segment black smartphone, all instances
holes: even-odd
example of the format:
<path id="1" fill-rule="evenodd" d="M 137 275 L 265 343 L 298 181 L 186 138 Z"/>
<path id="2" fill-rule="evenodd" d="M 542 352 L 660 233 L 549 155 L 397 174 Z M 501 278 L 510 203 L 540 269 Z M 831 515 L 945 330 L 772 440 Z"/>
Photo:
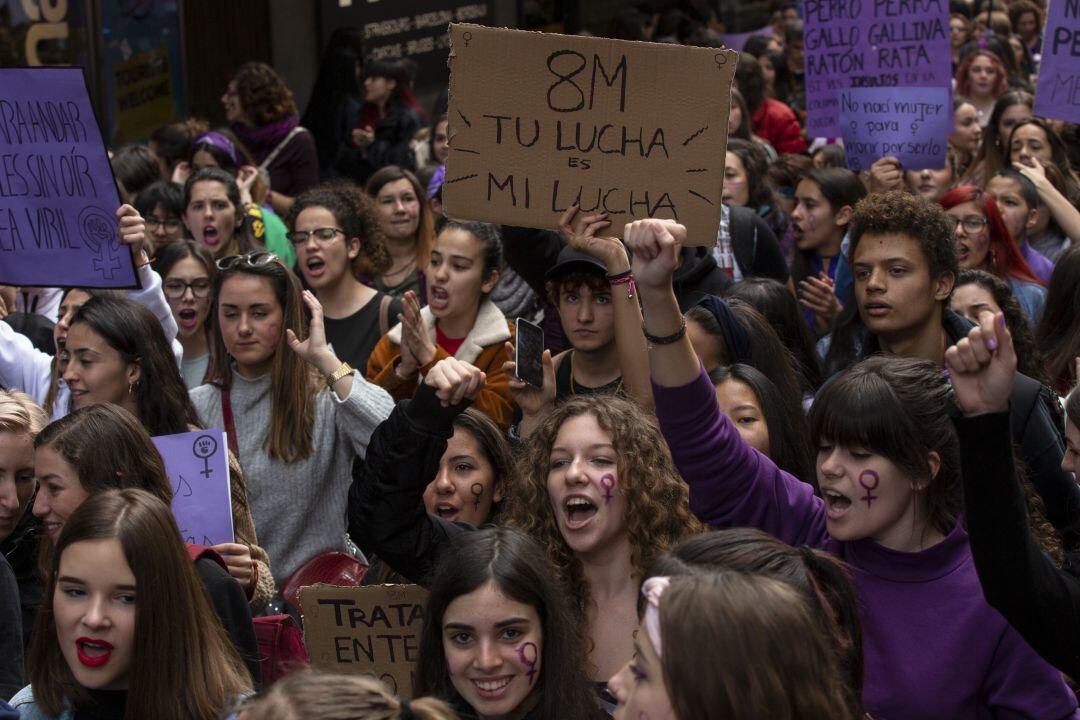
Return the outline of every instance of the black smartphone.
<path id="1" fill-rule="evenodd" d="M 515 348 L 516 378 L 536 388 L 542 388 L 544 379 L 542 355 L 544 350 L 544 336 L 542 328 L 537 324 L 518 318 L 516 322 L 516 339 Z"/>

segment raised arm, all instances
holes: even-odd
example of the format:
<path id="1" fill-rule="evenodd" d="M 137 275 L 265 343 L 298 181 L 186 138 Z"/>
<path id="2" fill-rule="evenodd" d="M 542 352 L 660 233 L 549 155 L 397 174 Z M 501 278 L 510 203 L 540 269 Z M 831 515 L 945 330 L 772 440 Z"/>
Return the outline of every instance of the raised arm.
<path id="1" fill-rule="evenodd" d="M 946 353 L 946 363 L 963 417 L 955 420 L 961 446 L 961 468 L 963 476 L 966 524 L 974 561 L 986 598 L 1043 658 L 1073 678 L 1080 672 L 1080 580 L 1056 567 L 1037 545 L 1029 527 L 1026 500 L 1016 476 L 1010 427 L 1009 398 L 1014 380 L 1016 361 L 1011 338 L 1001 313 L 994 317 L 988 312 L 982 314 L 979 326 Z"/>
<path id="2" fill-rule="evenodd" d="M 789 543 L 821 545 L 826 541 L 823 506 L 810 486 L 780 471 L 769 459 L 748 446 L 718 406 L 715 393 L 685 333 L 685 326 L 671 283 L 686 229 L 670 221 L 642 220 L 627 224 L 623 238 L 633 256 L 633 270 L 642 299 L 649 361 L 657 416 L 679 471 L 690 487 L 690 507 L 701 520 L 712 525 L 740 525 L 757 527 Z"/>
<path id="3" fill-rule="evenodd" d="M 1073 206 L 1065 196 L 1061 194 L 1047 178 L 1045 169 L 1039 160 L 1034 166 L 1029 166 L 1019 162 L 1013 164 L 1015 169 L 1033 182 L 1039 194 L 1040 199 L 1047 207 L 1063 233 L 1075 243 L 1080 242 L 1080 210 Z"/>
<path id="4" fill-rule="evenodd" d="M 626 248 L 618 238 L 601 236 L 601 232 L 609 228 L 611 224 L 606 213 L 585 216 L 576 205 L 572 205 L 559 219 L 560 233 L 570 247 L 596 258 L 605 265 L 609 281 L 613 281 L 611 298 L 614 310 L 615 338 L 623 383 L 631 398 L 646 411 L 653 411 L 653 402 L 645 344 L 641 331 L 642 315 Z"/>
<path id="5" fill-rule="evenodd" d="M 402 401 L 385 421 L 376 428 L 365 458 L 354 466 L 348 504 L 348 532 L 364 552 L 375 554 L 399 573 L 423 585 L 454 536 L 465 530 L 465 526 L 449 522 L 426 512 L 423 500 L 425 488 L 437 474 L 441 457 L 453 432 L 452 421 L 465 410 L 483 383 L 483 374 L 473 367 L 451 358 L 437 364 L 418 388 L 414 399 Z"/>

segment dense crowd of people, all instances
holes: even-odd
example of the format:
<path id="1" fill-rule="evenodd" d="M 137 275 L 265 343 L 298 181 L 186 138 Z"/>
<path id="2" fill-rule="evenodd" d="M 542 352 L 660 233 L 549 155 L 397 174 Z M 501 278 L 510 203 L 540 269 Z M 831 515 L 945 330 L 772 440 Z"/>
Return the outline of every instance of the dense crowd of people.
<path id="1" fill-rule="evenodd" d="M 451 146 L 445 90 L 429 109 L 414 95 L 415 67 L 405 59 L 366 61 L 350 33 L 334 34 L 303 118 L 286 81 L 269 65 L 247 62 L 230 77 L 221 99 L 227 127 L 187 118 L 111 154 L 119 191 L 118 236 L 134 257 L 139 290 L 0 287 L 0 718 L 67 720 L 521 719 L 571 720 L 1080 718 L 1080 390 L 1080 132 L 1074 123 L 1033 115 L 1045 3 L 955 0 L 950 25 L 954 117 L 945 167 L 913 170 L 886 156 L 862 174 L 848 170 L 842 141 L 808 136 L 800 9 L 786 6 L 740 50 L 732 96 L 720 223 L 714 248 L 688 246 L 686 226 L 659 217 L 623 223 L 571 206 L 547 231 L 447 216 L 441 198 Z M 320 581 L 343 585 L 416 584 L 427 591 L 412 688 L 391 689 L 370 678 L 317 671 L 267 657 L 265 630 L 286 632 L 302 618 L 295 588 Z M 184 542 L 171 510 L 174 488 L 152 438 L 212 428 L 226 431 L 233 540 L 208 547 Z M 658 14 L 640 6 L 617 13 L 612 38 L 722 47 L 715 16 L 687 2 Z M 526 383 L 518 328 L 524 321 L 544 328 L 539 377 Z"/>

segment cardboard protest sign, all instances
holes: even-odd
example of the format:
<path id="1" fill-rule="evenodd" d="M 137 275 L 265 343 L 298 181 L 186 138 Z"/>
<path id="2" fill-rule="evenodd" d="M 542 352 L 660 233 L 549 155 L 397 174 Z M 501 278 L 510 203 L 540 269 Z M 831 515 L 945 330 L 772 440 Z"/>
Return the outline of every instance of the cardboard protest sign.
<path id="1" fill-rule="evenodd" d="M 163 459 L 174 493 L 172 510 L 185 542 L 209 546 L 234 541 L 231 501 L 230 479 L 227 456 L 227 444 L 224 431 L 212 429 L 151 438 Z"/>
<path id="2" fill-rule="evenodd" d="M 849 87 L 936 87 L 951 88 L 952 72 L 949 38 L 949 0 L 805 0 L 804 57 L 807 112 L 807 134 L 812 137 L 837 137 L 841 136 L 839 93 Z"/>
<path id="3" fill-rule="evenodd" d="M 404 699 L 412 696 L 414 671 L 419 652 L 419 640 L 428 593 L 417 585 L 390 585 L 359 587 L 342 587 L 320 584 L 301 588 L 300 600 L 304 622 L 305 641 L 312 666 L 318 669 L 371 675 L 383 681 L 395 693 Z"/>
<path id="4" fill-rule="evenodd" d="M 0 283 L 22 286 L 73 286 L 99 288 L 138 288 L 138 284 L 130 250 L 119 243 L 115 213 L 121 204 L 81 68 L 1 68 L 0 73 L 0 193 Z"/>
<path id="5" fill-rule="evenodd" d="M 620 234 L 623 223 L 647 217 L 674 219 L 687 226 L 692 245 L 714 245 L 719 224 L 730 93 L 737 57 L 734 51 L 537 33 L 459 24 L 451 25 L 449 134 L 451 147 L 442 198 L 450 216 L 521 226 L 555 228 L 559 215 L 577 200 L 584 212 L 609 212 L 613 233 Z"/>
<path id="6" fill-rule="evenodd" d="M 905 170 L 941 169 L 946 166 L 947 141 L 953 111 L 949 90 L 945 88 L 849 88 L 840 94 L 841 124 L 847 166 L 854 172 L 866 170 L 878 159 L 888 156 L 896 157 Z"/>
<path id="7" fill-rule="evenodd" d="M 1033 112 L 1037 116 L 1080 123 L 1080 0 L 1050 0 L 1043 38 L 1043 45 Z"/>

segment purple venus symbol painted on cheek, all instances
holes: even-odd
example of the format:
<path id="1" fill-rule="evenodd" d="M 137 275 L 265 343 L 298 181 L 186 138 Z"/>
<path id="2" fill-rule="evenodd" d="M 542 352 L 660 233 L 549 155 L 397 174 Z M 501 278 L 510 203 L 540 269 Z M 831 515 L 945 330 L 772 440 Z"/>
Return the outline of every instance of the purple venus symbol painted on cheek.
<path id="1" fill-rule="evenodd" d="M 605 506 L 612 500 L 612 491 L 615 486 L 615 478 L 610 474 L 605 474 L 600 479 L 599 483 L 604 493 Z"/>
<path id="2" fill-rule="evenodd" d="M 484 491 L 483 485 L 480 483 L 474 483 L 471 487 L 471 492 L 474 496 L 474 509 L 477 510 L 479 509 L 480 501 Z"/>
<path id="3" fill-rule="evenodd" d="M 866 494 L 861 499 L 865 501 L 869 509 L 873 500 L 877 499 L 878 496 L 872 494 L 873 490 L 877 489 L 880 479 L 877 473 L 872 470 L 864 470 L 859 474 L 858 481 L 860 485 L 866 490 Z"/>
<path id="4" fill-rule="evenodd" d="M 538 660 L 538 650 L 536 645 L 532 642 L 526 642 L 517 647 L 517 652 L 523 665 L 528 668 L 526 675 L 529 685 L 533 684 L 537 671 L 536 667 Z"/>

